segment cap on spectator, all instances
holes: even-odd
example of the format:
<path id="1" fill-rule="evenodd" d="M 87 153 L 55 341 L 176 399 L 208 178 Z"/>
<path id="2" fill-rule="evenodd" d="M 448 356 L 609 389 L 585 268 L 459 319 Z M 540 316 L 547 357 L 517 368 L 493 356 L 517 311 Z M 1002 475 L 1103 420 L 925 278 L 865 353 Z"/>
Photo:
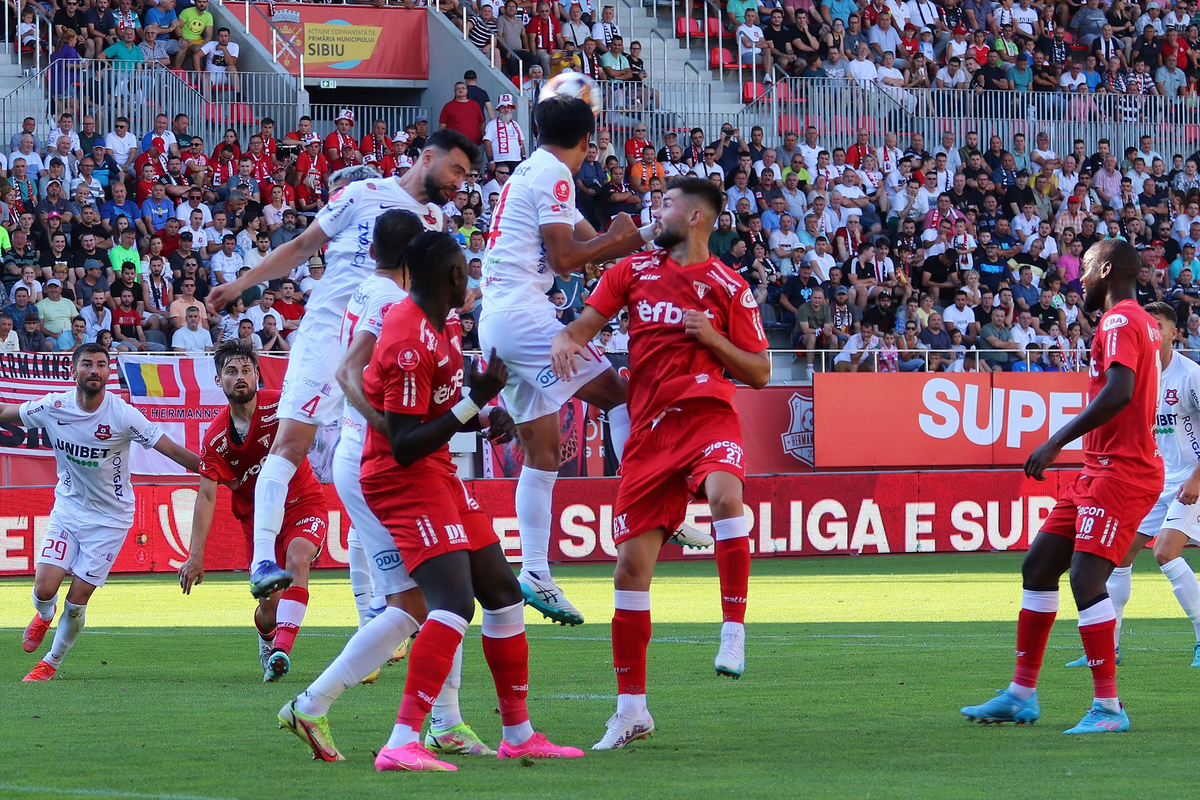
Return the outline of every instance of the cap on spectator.
<path id="1" fill-rule="evenodd" d="M 84 266 L 85 271 L 94 269 L 103 270 L 103 265 L 99 260 L 93 259 L 86 259 Z"/>
<path id="2" fill-rule="evenodd" d="M 286 218 L 286 217 L 290 215 L 294 217 L 297 216 L 297 212 L 294 209 L 288 208 L 283 212 L 282 216 Z"/>
<path id="3" fill-rule="evenodd" d="M 151 146 L 160 151 L 160 152 L 164 152 L 166 149 L 165 141 L 160 137 L 154 137 L 151 141 Z"/>
<path id="4" fill-rule="evenodd" d="M 397 143 L 406 144 L 410 141 L 410 137 L 406 132 L 402 131 L 397 131 L 392 138 L 394 144 Z"/>
<path id="5" fill-rule="evenodd" d="M 1154 0 L 1150 0 L 1152 1 L 1146 5 L 1147 11 L 1151 9 L 1157 9 L 1162 10 L 1162 5 Z"/>
<path id="6" fill-rule="evenodd" d="M 410 168 L 414 165 L 413 159 L 405 155 L 401 155 L 396 161 L 396 169 L 406 168 Z"/>
<path id="7" fill-rule="evenodd" d="M 913 30 L 917 30 L 917 26 L 911 22 L 907 22 L 904 26 L 904 31 Z"/>
<path id="8" fill-rule="evenodd" d="M 307 145 L 321 142 L 321 137 L 314 132 L 310 132 L 304 136 L 304 144 Z"/>
<path id="9" fill-rule="evenodd" d="M 50 218 L 61 218 L 61 213 L 55 210 L 48 212 L 47 217 Z"/>
<path id="10" fill-rule="evenodd" d="M 103 141 L 98 141 L 93 144 L 93 150 L 100 149 L 102 150 L 105 149 L 105 145 Z"/>
<path id="11" fill-rule="evenodd" d="M 353 111 L 349 109 L 341 109 L 335 119 L 335 122 L 345 119 L 353 124 L 355 120 Z"/>
<path id="12" fill-rule="evenodd" d="M 515 107 L 515 103 L 511 94 L 506 93 L 499 96 L 496 107 L 498 108 L 509 107 Z"/>
<path id="13" fill-rule="evenodd" d="M 960 24 L 953 31 L 954 34 L 959 35 L 967 35 L 969 31 L 966 27 Z"/>
<path id="14" fill-rule="evenodd" d="M 325 265 L 323 259 L 318 255 L 313 255 L 309 260 L 308 265 L 311 269 L 311 267 L 324 267 Z"/>
<path id="15" fill-rule="evenodd" d="M 57 184 L 62 185 L 62 181 L 58 179 L 52 179 L 48 182 L 47 187 L 52 184 Z M 56 212 L 51 212 L 54 213 L 58 213 Z"/>
<path id="16" fill-rule="evenodd" d="M 1157 247 L 1161 247 L 1165 246 L 1164 241 L 1160 239 L 1156 239 L 1152 241 L 1152 246 Z"/>
<path id="17" fill-rule="evenodd" d="M 1026 169 L 1022 169 L 1017 172 L 1017 177 L 1026 177 L 1026 178 L 1030 177 L 1030 172 Z"/>
<path id="18" fill-rule="evenodd" d="M 843 285 L 839 285 L 834 293 L 837 295 L 848 294 L 848 287 Z"/>
<path id="19" fill-rule="evenodd" d="M 414 119 L 414 124 L 418 124 L 424 122 L 428 122 L 428 118 L 424 115 L 419 115 Z"/>
<path id="20" fill-rule="evenodd" d="M 62 286 L 62 282 L 56 278 L 52 278 L 46 282 L 46 286 L 48 287 L 53 285 Z"/>
<path id="21" fill-rule="evenodd" d="M 1081 204 L 1082 200 L 1079 196 L 1075 195 L 1073 195 L 1068 198 L 1068 204 L 1074 203 L 1072 204 Z"/>
<path id="22" fill-rule="evenodd" d="M 40 319 L 38 311 L 30 311 L 25 314 L 24 320 L 23 320 L 25 324 L 34 323 L 38 323 Z"/>
<path id="23" fill-rule="evenodd" d="M 999 243 L 994 240 L 989 240 L 984 246 L 989 248 L 993 247 L 999 247 Z"/>
<path id="24" fill-rule="evenodd" d="M 378 163 L 378 161 L 373 153 L 365 155 L 363 159 L 363 163 L 368 164 L 374 164 Z"/>
<path id="25" fill-rule="evenodd" d="M 878 298 L 883 297 L 887 297 L 890 299 L 892 296 L 889 290 L 885 290 L 878 293 L 876 297 Z"/>

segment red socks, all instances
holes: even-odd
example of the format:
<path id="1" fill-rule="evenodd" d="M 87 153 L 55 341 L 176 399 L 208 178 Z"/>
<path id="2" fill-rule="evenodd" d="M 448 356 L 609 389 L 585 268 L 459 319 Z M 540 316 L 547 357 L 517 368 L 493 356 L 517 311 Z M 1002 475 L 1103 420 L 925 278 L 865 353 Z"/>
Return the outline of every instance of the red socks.
<path id="1" fill-rule="evenodd" d="M 467 621 L 450 612 L 438 609 L 431 612 L 414 641 L 408 660 L 408 670 L 403 696 L 397 716 L 397 722 L 419 732 L 452 667 L 455 653 L 467 629 Z"/>
<path id="2" fill-rule="evenodd" d="M 647 650 L 651 635 L 650 592 L 616 590 L 616 608 L 612 623 L 612 640 L 614 669 L 616 674 L 619 694 L 645 695 L 646 690 Z"/>
<path id="3" fill-rule="evenodd" d="M 275 647 L 290 654 L 304 617 L 309 596 L 308 589 L 292 587 L 283 591 L 276 612 L 277 632 L 275 636 Z"/>
<path id="4" fill-rule="evenodd" d="M 1104 596 L 1102 600 L 1080 611 L 1079 627 L 1084 649 L 1092 674 L 1094 685 L 1094 697 L 1098 699 L 1117 698 L 1116 675 L 1116 661 L 1114 632 L 1116 625 L 1115 609 L 1110 598 Z"/>
<path id="5" fill-rule="evenodd" d="M 1042 666 L 1045 649 L 1058 610 L 1059 596 L 1057 591 L 1038 591 L 1024 590 L 1017 631 L 1016 662 L 1013 683 L 1023 687 L 1036 688 L 1038 675 Z"/>
<path id="6" fill-rule="evenodd" d="M 482 643 L 484 656 L 492 674 L 497 693 L 502 725 L 507 726 L 516 726 L 529 720 L 526 702 L 528 690 L 528 646 L 525 633 L 523 603 L 519 603 L 497 610 L 484 610 Z"/>
<path id="7" fill-rule="evenodd" d="M 747 536 L 740 536 L 729 539 L 718 539 L 715 543 L 715 548 L 721 594 L 721 602 L 723 622 L 744 623 L 746 608 L 750 570 L 750 561 L 749 540 Z"/>

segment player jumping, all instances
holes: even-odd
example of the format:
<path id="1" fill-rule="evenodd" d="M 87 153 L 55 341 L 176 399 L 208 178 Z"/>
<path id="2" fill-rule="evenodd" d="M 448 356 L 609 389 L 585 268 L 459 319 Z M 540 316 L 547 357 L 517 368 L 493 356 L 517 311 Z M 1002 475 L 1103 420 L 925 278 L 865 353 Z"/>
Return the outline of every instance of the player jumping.
<path id="1" fill-rule="evenodd" d="M 1162 337 L 1160 356 L 1163 366 L 1155 430 L 1158 448 L 1164 461 L 1165 475 L 1164 489 L 1154 507 L 1139 526 L 1133 541 L 1120 566 L 1114 569 L 1106 584 L 1116 615 L 1115 639 L 1116 661 L 1120 663 L 1120 637 L 1124 609 L 1130 597 L 1132 564 L 1137 555 L 1154 539 L 1154 558 L 1171 584 L 1175 595 L 1194 627 L 1197 641 L 1193 646 L 1192 667 L 1200 667 L 1200 582 L 1181 552 L 1190 540 L 1200 545 L 1200 506 L 1196 505 L 1200 490 L 1200 444 L 1195 428 L 1200 422 L 1200 366 L 1186 357 L 1174 355 L 1171 344 L 1175 339 L 1177 313 L 1168 303 L 1154 302 L 1144 307 L 1157 321 Z M 1087 655 L 1066 665 L 1070 667 L 1087 666 Z"/>
<path id="2" fill-rule="evenodd" d="M 1162 490 L 1164 469 L 1156 449 L 1153 429 L 1158 400 L 1161 335 L 1157 321 L 1136 303 L 1135 287 L 1140 261 L 1138 251 L 1121 239 L 1098 242 L 1084 256 L 1085 308 L 1090 312 L 1106 308 L 1092 345 L 1087 407 L 1028 456 L 1024 472 L 1038 481 L 1066 444 L 1084 436 L 1085 468 L 1060 497 L 1031 546 L 1022 566 L 1023 594 L 1017 629 L 1016 670 L 1009 687 L 984 704 L 960 709 L 966 718 L 984 723 L 1033 723 L 1041 716 L 1036 687 L 1047 641 L 1058 610 L 1060 577 L 1067 571 L 1079 614 L 1079 628 L 1095 689 L 1092 707 L 1068 735 L 1128 731 L 1131 722 L 1117 695 L 1114 632 L 1117 616 L 1105 583 L 1132 543 L 1137 525 L 1153 507 Z"/>
<path id="3" fill-rule="evenodd" d="M 478 430 L 485 424 L 494 436 L 510 437 L 514 432 L 511 417 L 499 407 L 482 416 L 479 409 L 498 394 L 508 378 L 504 363 L 492 353 L 485 373 L 474 375 L 467 397 L 462 396 L 464 372 L 461 350 L 461 327 L 455 310 L 465 302 L 467 279 L 462 249 L 449 234 L 425 232 L 411 244 L 407 258 L 411 295 L 388 310 L 362 386 L 367 402 L 385 415 L 386 435 L 369 426 L 361 467 L 362 492 L 372 512 L 389 530 L 411 575 L 420 587 L 430 611 L 411 649 L 404 693 L 394 730 L 374 762 L 378 770 L 456 770 L 420 744 L 420 731 L 436 695 L 448 675 L 478 600 L 483 607 L 483 652 L 496 684 L 503 735 L 498 758 L 583 756 L 579 749 L 555 745 L 531 727 L 526 706 L 529 676 L 521 590 L 488 519 L 459 480 L 449 454 L 448 440 L 460 430 Z"/>
<path id="4" fill-rule="evenodd" d="M 482 276 L 483 306 L 479 324 L 481 347 L 486 354 L 493 347 L 508 367 L 509 380 L 503 394 L 504 404 L 516 422 L 526 457 L 517 483 L 515 502 L 522 547 L 522 567 L 519 579 L 525 601 L 552 620 L 576 626 L 584 618 L 553 581 L 548 566 L 553 490 L 560 465 L 560 409 L 573 396 L 607 411 L 616 455 L 620 459 L 629 430 L 625 383 L 599 351 L 583 365 L 576 380 L 568 383 L 555 377 L 550 365 L 550 340 L 562 328 L 547 294 L 556 274 L 567 275 L 585 265 L 625 255 L 644 244 L 634 221 L 624 212 L 614 218 L 607 233 L 599 235 L 576 209 L 574 175 L 584 162 L 596 120 L 590 104 L 572 97 L 553 97 L 535 106 L 541 146 L 514 171 L 501 193 L 492 222 Z"/>
<path id="5" fill-rule="evenodd" d="M 718 673 L 738 678 L 744 670 L 744 622 L 750 563 L 748 531 L 743 511 L 744 464 L 740 420 L 732 401 L 736 386 L 725 375 L 761 389 L 771 377 L 768 345 L 756 302 L 747 283 L 708 251 L 709 236 L 722 205 L 720 193 L 708 180 L 678 177 L 671 181 L 654 224 L 656 251 L 629 256 L 607 271 L 580 316 L 554 338 L 552 356 L 556 375 L 565 382 L 595 357 L 585 346 L 621 307 L 630 308 L 630 406 L 632 425 L 615 506 L 613 532 L 619 553 L 614 576 L 615 611 L 612 624 L 613 661 L 618 683 L 618 708 L 594 750 L 616 749 L 655 731 L 645 695 L 647 647 L 651 636 L 650 586 L 659 551 L 670 533 L 683 521 L 690 493 L 706 498 L 711 508 L 724 619 L 720 649 L 714 663 Z"/>
<path id="6" fill-rule="evenodd" d="M 366 401 L 362 387 L 364 369 L 369 362 L 387 309 L 408 297 L 404 258 L 406 246 L 423 230 L 421 220 L 411 212 L 395 209 L 384 212 L 374 227 L 372 253 L 377 270 L 354 293 L 348 305 L 341 340 L 346 353 L 336 374 L 347 399 L 339 441 L 333 461 L 334 482 L 353 524 L 349 536 L 350 568 L 367 573 L 357 578 L 365 599 L 373 595 L 384 601 L 374 610 L 359 606 L 361 625 L 331 665 L 302 693 L 279 711 L 279 723 L 311 747 L 316 758 L 328 761 L 345 760 L 332 741 L 327 714 L 343 691 L 378 674 L 380 666 L 415 633 L 426 617 L 426 607 L 416 583 L 409 576 L 391 534 L 369 509 L 361 491 L 360 470 L 367 424 L 386 436 L 384 415 Z M 443 754 L 495 755 L 462 719 L 458 704 L 462 654 L 460 644 L 450 673 L 432 707 L 430 729 L 425 738 L 426 747 Z"/>
<path id="7" fill-rule="evenodd" d="M 0 422 L 46 429 L 53 444 L 58 476 L 54 505 L 36 562 L 32 602 L 37 612 L 25 631 L 21 647 L 30 654 L 40 647 L 57 610 L 58 590 L 68 574 L 73 575 L 51 649 L 22 680 L 26 682 L 51 680 L 84 628 L 88 600 L 104 584 L 134 520 L 135 498 L 130 476 L 131 442 L 157 451 L 194 473 L 200 464 L 197 455 L 178 445 L 122 398 L 106 391 L 111 368 L 108 351 L 98 344 L 85 344 L 73 353 L 76 390 L 50 394 L 18 405 L 0 403 Z"/>
<path id="8" fill-rule="evenodd" d="M 343 313 L 354 290 L 372 273 L 375 264 L 369 253 L 375 222 L 381 213 L 394 207 L 414 211 L 429 230 L 441 230 L 445 224 L 440 208 L 461 187 L 472 162 L 478 159 L 478 148 L 458 132 L 447 129 L 433 133 L 413 168 L 402 177 L 357 180 L 334 194 L 301 235 L 270 253 L 263 262 L 238 279 L 214 288 L 208 300 L 216 309 L 253 284 L 284 277 L 327 244 L 325 274 L 313 292 L 291 350 L 279 404 L 280 428 L 258 478 L 254 498 L 254 545 L 251 566 L 251 594 L 261 598 L 290 585 L 294 577 L 275 562 L 275 542 L 282 525 L 282 516 L 289 483 L 313 443 L 318 427 L 340 418 L 342 393 L 334 374 L 339 362 L 329 352 L 338 340 Z"/>
<path id="9" fill-rule="evenodd" d="M 203 581 L 205 548 L 215 512 L 217 484 L 226 484 L 232 491 L 232 512 L 244 530 L 247 550 L 252 549 L 255 483 L 278 430 L 279 391 L 257 389 L 259 380 L 257 356 L 249 341 L 239 339 L 222 342 L 215 351 L 216 378 L 230 404 L 208 426 L 200 454 L 200 479 L 193 517 L 189 556 L 179 570 L 180 585 L 184 594 Z M 283 520 L 272 557 L 285 564 L 294 581 L 288 588 L 259 599 L 254 615 L 264 682 L 276 682 L 290 670 L 290 654 L 306 612 L 309 595 L 307 588 L 309 569 L 324 544 L 328 526 L 326 497 L 305 457 L 291 482 L 282 511 Z"/>

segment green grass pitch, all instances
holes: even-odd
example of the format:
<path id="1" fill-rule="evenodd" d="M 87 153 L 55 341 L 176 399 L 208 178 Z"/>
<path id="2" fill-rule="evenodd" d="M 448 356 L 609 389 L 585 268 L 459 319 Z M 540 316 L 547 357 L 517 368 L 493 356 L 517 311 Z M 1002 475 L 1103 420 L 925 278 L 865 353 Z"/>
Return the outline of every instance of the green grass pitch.
<path id="1" fill-rule="evenodd" d="M 1035 727 L 981 727 L 959 717 L 960 705 L 981 702 L 1009 681 L 1019 589 L 1017 553 L 755 561 L 750 591 L 746 676 L 737 682 L 715 676 L 711 666 L 720 630 L 715 565 L 699 562 L 661 566 L 653 590 L 655 614 L 648 689 L 659 732 L 650 742 L 573 761 L 513 763 L 463 758 L 456 774 L 375 773 L 372 752 L 387 738 L 403 684 L 405 664 L 388 667 L 375 685 L 350 689 L 331 713 L 332 731 L 347 763 L 315 763 L 298 740 L 277 728 L 275 712 L 333 659 L 350 633 L 355 616 L 345 573 L 319 574 L 314 581 L 309 613 L 293 654 L 293 672 L 280 684 L 262 685 L 245 576 L 211 576 L 187 599 L 170 577 L 113 579 L 89 605 L 87 629 L 53 682 L 20 684 L 36 657 L 20 651 L 20 632 L 31 615 L 29 580 L 0 581 L 0 726 L 0 798 L 96 797 L 279 800 L 418 797 L 526 798 L 1066 798 L 1194 796 L 1200 669 L 1190 669 L 1192 629 L 1147 553 L 1135 568 L 1118 681 L 1134 727 L 1129 734 L 1063 737 L 1091 703 L 1089 673 L 1061 667 L 1081 652 L 1069 597 L 1051 638 L 1041 685 L 1043 718 Z M 590 748 L 616 704 L 610 661 L 611 566 L 576 565 L 555 572 L 589 622 L 569 630 L 527 615 L 531 652 L 530 710 L 534 723 L 555 741 Z M 467 721 L 494 746 L 500 737 L 495 698 L 474 625 L 466 651 L 462 704 Z"/>

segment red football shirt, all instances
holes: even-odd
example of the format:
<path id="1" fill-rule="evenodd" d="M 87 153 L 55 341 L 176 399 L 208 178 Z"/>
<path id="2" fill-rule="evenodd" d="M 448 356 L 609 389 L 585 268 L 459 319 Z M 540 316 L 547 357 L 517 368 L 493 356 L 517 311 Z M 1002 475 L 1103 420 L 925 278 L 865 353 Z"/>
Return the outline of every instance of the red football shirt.
<path id="1" fill-rule="evenodd" d="M 1164 467 L 1155 441 L 1154 424 L 1159 401 L 1160 357 L 1161 335 L 1156 322 L 1133 298 L 1119 303 L 1102 316 L 1092 346 L 1088 388 L 1089 397 L 1095 397 L 1106 384 L 1106 371 L 1112 364 L 1121 364 L 1135 371 L 1134 398 L 1115 417 L 1084 436 L 1085 464 L 1082 474 L 1109 477 L 1139 486 L 1163 485 Z"/>
<path id="2" fill-rule="evenodd" d="M 208 427 L 201 447 L 199 471 L 201 475 L 222 483 L 240 482 L 232 494 L 232 511 L 248 532 L 252 528 L 254 508 L 254 493 L 257 476 L 262 464 L 269 452 L 278 427 L 277 410 L 280 392 L 275 390 L 258 390 L 257 404 L 246 439 L 239 444 L 231 431 L 231 419 L 228 407 L 222 410 Z M 286 504 L 289 508 L 300 503 L 311 503 L 324 509 L 326 502 L 324 493 L 306 457 L 301 463 L 289 485 Z"/>
<path id="3" fill-rule="evenodd" d="M 706 312 L 715 329 L 743 351 L 756 352 L 767 350 L 768 344 L 755 299 L 746 281 L 715 258 L 684 267 L 672 261 L 665 249 L 633 254 L 606 271 L 587 303 L 611 319 L 623 306 L 630 308 L 629 355 L 631 374 L 627 396 L 633 430 L 649 425 L 658 414 L 671 405 L 689 399 L 714 399 L 733 409 L 734 382 L 725 377 L 723 366 L 711 350 L 685 334 L 683 320 L 685 310 L 694 309 Z"/>
<path id="4" fill-rule="evenodd" d="M 340 131 L 335 130 L 326 137 L 324 141 L 322 153 L 326 155 L 332 150 L 339 154 L 344 146 L 349 145 L 357 150 L 358 146 L 356 139 L 353 136 L 340 134 Z"/>
<path id="5" fill-rule="evenodd" d="M 363 378 L 363 391 L 373 407 L 398 414 L 415 415 L 426 421 L 445 415 L 461 397 L 464 375 L 461 340 L 461 325 L 456 312 L 451 312 L 441 334 L 431 325 L 421 308 L 409 297 L 389 309 L 383 320 L 381 331 Z M 408 467 L 402 467 L 395 461 L 388 438 L 369 426 L 361 467 L 363 479 L 384 473 L 417 474 L 432 470 L 456 474 L 447 444 Z"/>

